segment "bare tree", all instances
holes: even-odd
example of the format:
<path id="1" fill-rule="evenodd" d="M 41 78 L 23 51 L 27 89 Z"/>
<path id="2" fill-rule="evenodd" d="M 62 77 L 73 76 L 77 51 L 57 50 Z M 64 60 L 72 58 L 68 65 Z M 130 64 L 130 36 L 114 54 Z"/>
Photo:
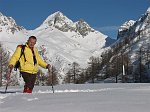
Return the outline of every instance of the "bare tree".
<path id="1" fill-rule="evenodd" d="M 98 80 L 100 76 L 98 75 L 101 69 L 102 65 L 101 59 L 98 57 L 92 57 L 94 56 L 90 57 L 89 61 L 90 60 L 88 63 L 89 65 L 87 69 L 87 73 L 86 71 L 87 75 L 86 73 L 88 79 L 86 80 L 91 80 L 93 84 L 95 81 L 93 80 Z"/>
<path id="2" fill-rule="evenodd" d="M 73 62 L 71 66 L 71 69 L 68 71 L 66 76 L 64 80 L 66 83 L 76 83 L 74 84 L 79 83 L 78 81 L 80 80 L 78 80 L 80 77 L 80 71 L 81 73 L 79 65 L 77 62 Z"/>
<path id="3" fill-rule="evenodd" d="M 39 70 L 37 74 L 36 83 L 34 84 L 39 85 L 45 86 L 46 85 L 50 86 L 51 84 L 55 85 L 58 84 L 58 80 L 57 73 L 58 75 L 57 71 L 53 65 L 51 71 L 46 73 L 46 74 L 41 70 Z"/>
<path id="4" fill-rule="evenodd" d="M 48 72 L 47 85 L 49 86 L 53 84 L 54 85 L 58 84 L 58 80 L 57 73 L 58 73 L 55 67 L 53 65 L 52 68 L 50 72 L 49 74 Z"/>
<path id="5" fill-rule="evenodd" d="M 71 83 L 72 79 L 71 80 L 72 76 L 71 78 L 72 75 L 71 70 L 69 70 L 66 75 L 65 79 L 64 80 L 65 83 Z"/>
<path id="6" fill-rule="evenodd" d="M 2 86 L 2 80 L 3 78 L 6 79 L 6 76 L 3 74 L 6 74 L 7 70 L 8 62 L 10 53 L 4 49 L 1 43 L 0 44 L 0 86 Z"/>

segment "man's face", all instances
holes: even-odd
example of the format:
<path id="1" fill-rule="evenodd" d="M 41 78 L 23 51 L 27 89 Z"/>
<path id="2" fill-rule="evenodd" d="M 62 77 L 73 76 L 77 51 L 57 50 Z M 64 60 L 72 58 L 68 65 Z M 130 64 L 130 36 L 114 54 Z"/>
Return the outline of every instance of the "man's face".
<path id="1" fill-rule="evenodd" d="M 28 44 L 29 48 L 33 48 L 36 43 L 36 39 L 31 38 L 28 40 Z"/>

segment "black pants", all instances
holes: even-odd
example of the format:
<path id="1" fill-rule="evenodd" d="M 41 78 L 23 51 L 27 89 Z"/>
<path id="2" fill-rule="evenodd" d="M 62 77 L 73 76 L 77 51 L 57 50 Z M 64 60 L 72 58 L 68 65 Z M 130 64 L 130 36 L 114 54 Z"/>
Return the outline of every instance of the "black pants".
<path id="1" fill-rule="evenodd" d="M 24 72 L 20 72 L 23 78 L 25 83 L 24 88 L 28 88 L 33 89 L 34 87 L 35 82 L 36 78 L 36 74 L 32 74 Z"/>

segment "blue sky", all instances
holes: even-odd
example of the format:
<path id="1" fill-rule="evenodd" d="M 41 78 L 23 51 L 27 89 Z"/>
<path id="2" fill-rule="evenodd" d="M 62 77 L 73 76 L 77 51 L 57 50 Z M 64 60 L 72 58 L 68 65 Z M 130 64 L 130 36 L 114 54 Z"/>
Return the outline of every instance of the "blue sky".
<path id="1" fill-rule="evenodd" d="M 137 20 L 150 6 L 150 0 L 0 0 L 0 12 L 5 15 L 13 17 L 16 21 L 17 24 L 24 27 L 29 30 L 37 28 L 49 15 L 57 11 L 60 11 L 70 19 L 75 22 L 82 18 L 83 19 L 92 27 L 111 37 L 112 38 L 116 38 L 117 31 L 118 27 L 124 23 L 124 22 L 132 19 L 133 20 Z"/>

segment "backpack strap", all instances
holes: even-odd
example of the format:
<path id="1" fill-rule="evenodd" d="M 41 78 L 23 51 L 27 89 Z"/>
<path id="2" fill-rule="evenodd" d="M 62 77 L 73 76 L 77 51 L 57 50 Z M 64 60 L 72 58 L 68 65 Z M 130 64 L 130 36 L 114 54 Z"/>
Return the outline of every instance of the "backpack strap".
<path id="1" fill-rule="evenodd" d="M 23 54 L 25 61 L 26 63 L 26 60 L 24 52 L 26 45 L 22 45 L 21 54 L 19 60 Z"/>
<path id="2" fill-rule="evenodd" d="M 21 51 L 19 59 L 20 61 L 21 56 L 24 55 L 25 62 L 26 60 L 24 52 L 26 45 L 19 45 L 17 46 L 21 48 Z"/>
<path id="3" fill-rule="evenodd" d="M 16 47 L 20 47 L 21 49 L 21 50 L 20 56 L 14 67 L 14 69 L 16 72 L 19 67 L 20 65 L 19 59 L 20 61 L 21 56 L 24 55 L 25 62 L 26 60 L 24 52 L 26 45 L 19 45 Z"/>

